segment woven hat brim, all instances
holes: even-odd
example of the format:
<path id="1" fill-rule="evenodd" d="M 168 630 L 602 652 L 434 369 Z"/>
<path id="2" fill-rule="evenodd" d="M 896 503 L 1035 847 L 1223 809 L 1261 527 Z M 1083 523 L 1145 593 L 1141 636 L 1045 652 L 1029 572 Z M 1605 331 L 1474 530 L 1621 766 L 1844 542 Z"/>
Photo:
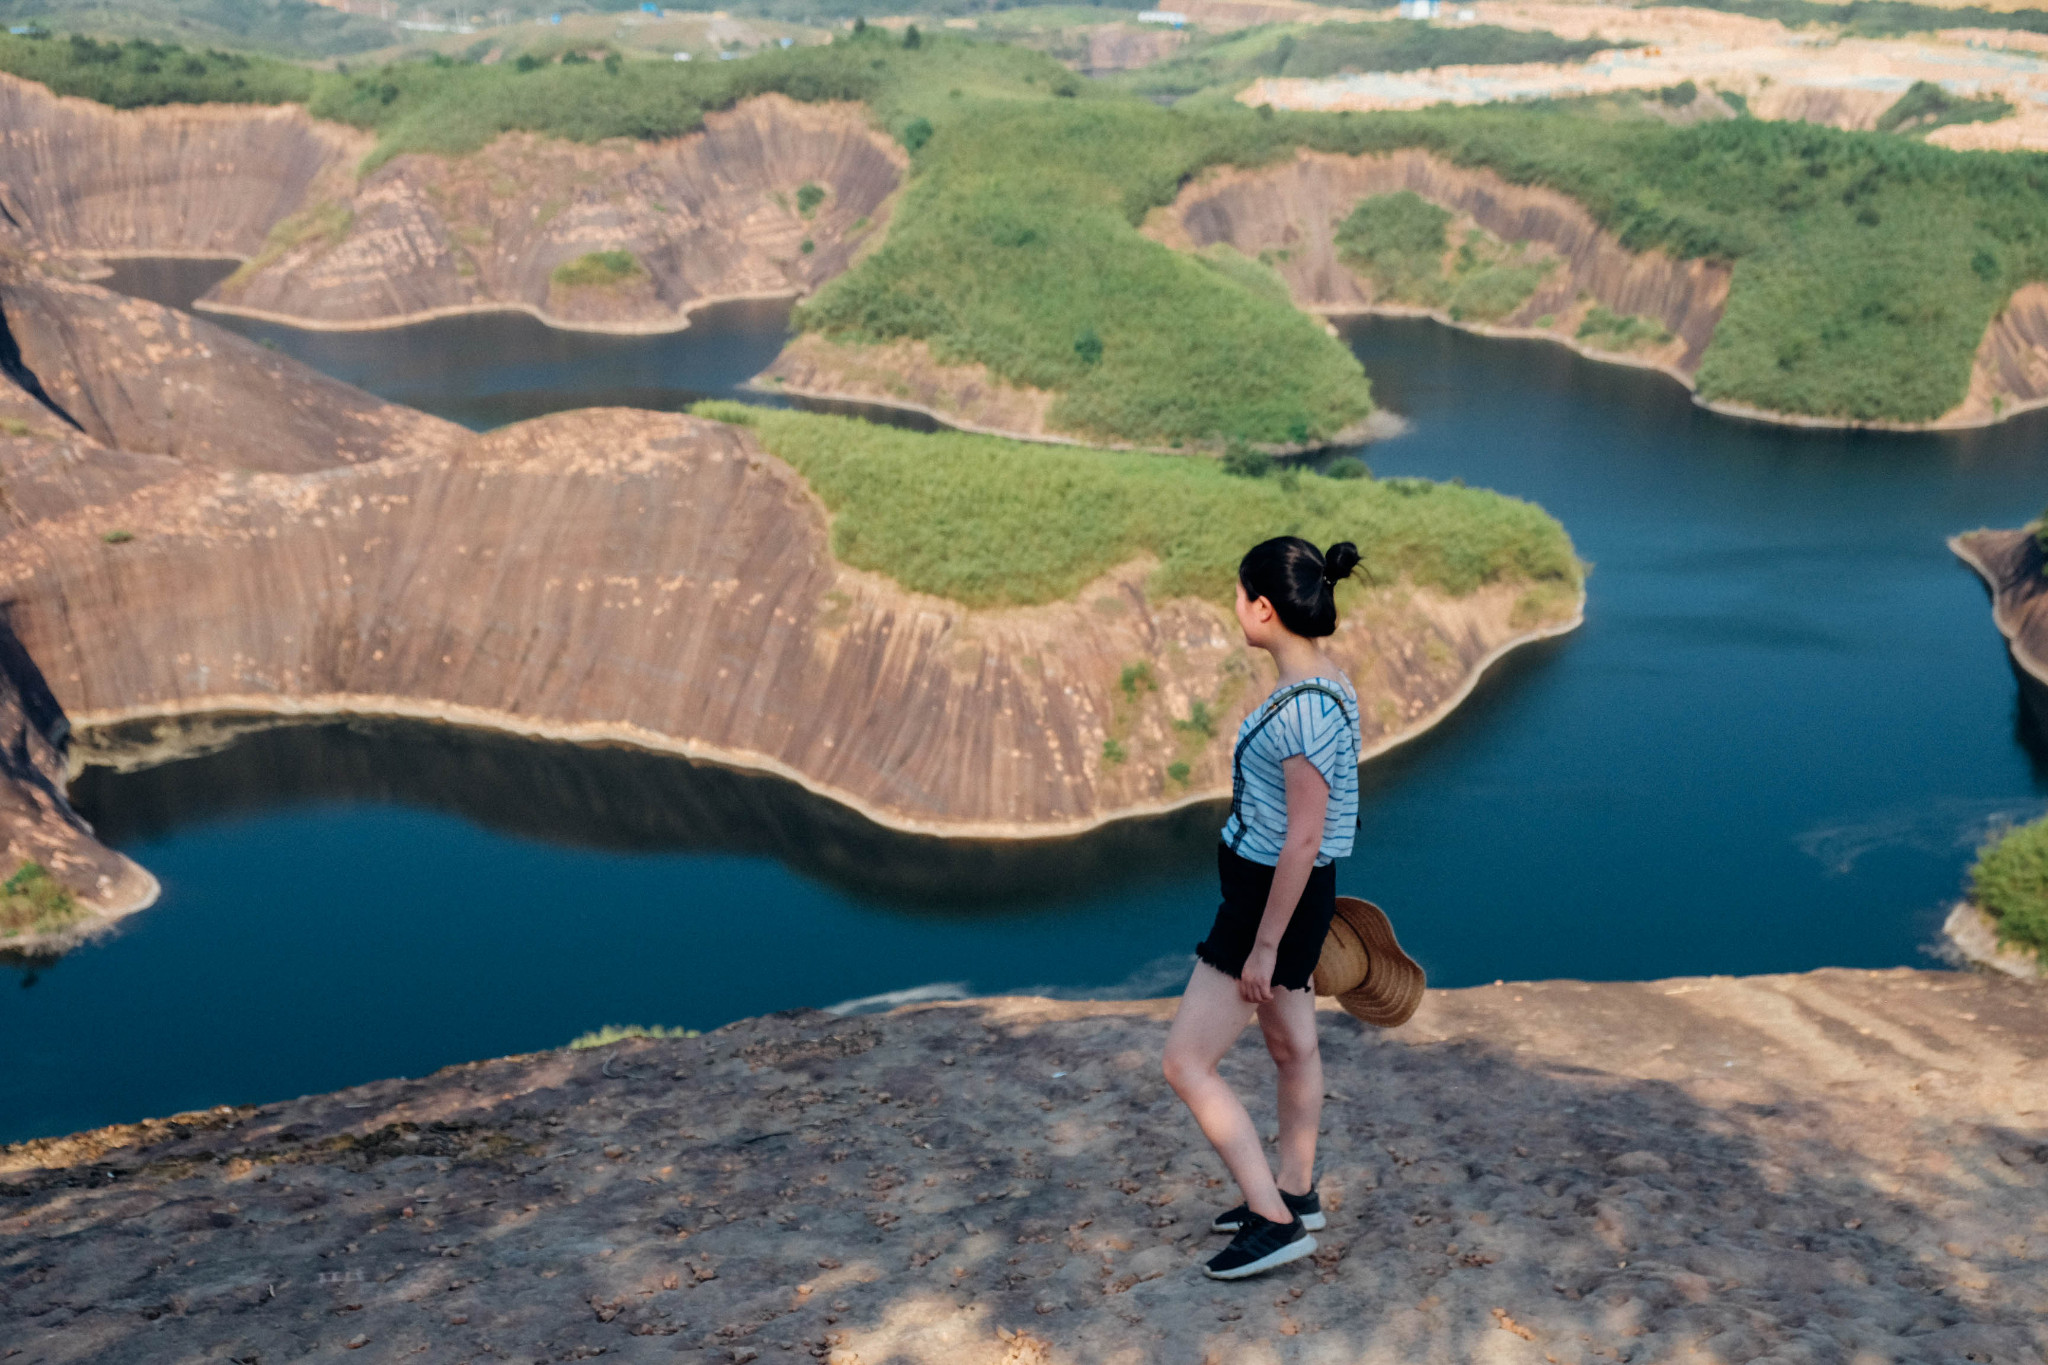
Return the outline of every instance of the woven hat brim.
<path id="1" fill-rule="evenodd" d="M 1408 1021 L 1419 1007 L 1426 989 L 1426 976 L 1422 967 L 1400 947 L 1389 918 L 1376 904 L 1354 897 L 1337 897 L 1336 910 L 1359 937 L 1369 953 L 1370 963 L 1366 980 L 1357 987 L 1336 997 L 1340 1005 L 1360 1021 L 1382 1028 L 1398 1027 Z"/>

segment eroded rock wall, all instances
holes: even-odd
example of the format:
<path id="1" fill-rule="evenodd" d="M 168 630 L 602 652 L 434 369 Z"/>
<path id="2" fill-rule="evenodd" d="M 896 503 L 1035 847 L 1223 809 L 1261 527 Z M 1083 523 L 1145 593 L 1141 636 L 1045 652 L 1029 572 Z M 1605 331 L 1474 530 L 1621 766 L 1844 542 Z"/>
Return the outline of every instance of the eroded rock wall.
<path id="1" fill-rule="evenodd" d="M 880 232 L 908 159 L 897 144 L 872 128 L 860 106 L 804 104 L 768 95 L 706 117 L 703 132 L 667 142 L 582 144 L 512 133 L 465 157 L 401 154 L 328 203 L 314 203 L 244 268 L 212 291 L 200 304 L 326 327 L 381 326 L 411 318 L 490 307 L 522 307 L 560 325 L 606 330 L 667 330 L 683 325 L 688 309 L 717 298 L 801 294 L 846 268 L 856 250 Z M 613 282 L 570 286 L 554 279 L 556 269 L 591 252 L 630 251 L 639 267 Z M 808 208 L 798 193 L 808 183 L 826 192 Z"/>
<path id="2" fill-rule="evenodd" d="M 1990 324 L 1975 356 L 1969 391 L 1963 404 L 1943 420 L 1956 424 L 1978 423 L 2048 404 L 2048 283 L 2035 282 L 2019 288 Z"/>
<path id="3" fill-rule="evenodd" d="M 0 73 L 0 245 L 88 255 L 97 252 L 247 256 L 257 251 L 274 225 L 319 191 L 338 192 L 371 144 L 367 135 L 311 119 L 303 108 L 214 105 L 119 111 L 83 99 L 56 97 L 43 86 Z"/>
<path id="4" fill-rule="evenodd" d="M 1658 363 L 1687 379 L 1696 370 L 1725 305 L 1731 274 L 1725 266 L 1628 251 L 1571 198 L 1546 189 L 1513 185 L 1488 170 L 1460 168 L 1419 150 L 1355 157 L 1305 151 L 1278 166 L 1214 171 L 1186 187 L 1173 205 L 1154 213 L 1145 230 L 1170 246 L 1191 250 L 1222 242 L 1273 265 L 1287 282 L 1299 307 L 1325 313 L 1363 312 L 1379 305 L 1369 284 L 1340 263 L 1333 232 L 1361 200 L 1374 195 L 1407 190 L 1469 219 L 1505 242 L 1534 242 L 1556 253 L 1562 264 L 1501 326 L 1546 332 L 1575 343 L 1574 331 L 1589 299 L 1616 313 L 1651 318 L 1675 338 L 1662 352 L 1627 358 Z"/>
<path id="5" fill-rule="evenodd" d="M 1980 530 L 1953 537 L 1949 543 L 1952 550 L 1980 575 L 1992 595 L 1994 623 L 2008 642 L 2014 662 L 2038 683 L 2048 687 L 2048 559 L 2032 529 Z"/>

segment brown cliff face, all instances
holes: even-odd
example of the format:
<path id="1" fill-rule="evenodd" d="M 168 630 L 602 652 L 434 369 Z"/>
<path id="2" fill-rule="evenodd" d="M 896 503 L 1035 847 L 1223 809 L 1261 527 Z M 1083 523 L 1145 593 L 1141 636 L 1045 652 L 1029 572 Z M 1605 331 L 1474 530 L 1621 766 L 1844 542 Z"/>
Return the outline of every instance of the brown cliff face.
<path id="1" fill-rule="evenodd" d="M 703 132 L 666 142 L 579 144 L 524 134 L 507 135 L 467 157 L 410 154 L 396 157 L 334 200 L 308 204 L 238 271 L 199 304 L 317 327 L 374 327 L 451 312 L 510 307 L 526 309 L 557 325 L 599 330 L 660 331 L 684 326 L 689 309 L 719 298 L 798 295 L 845 269 L 854 253 L 881 231 L 908 159 L 898 145 L 871 128 L 858 105 L 804 105 L 780 96 L 764 96 L 707 117 Z M 638 267 L 609 283 L 564 284 L 554 272 L 589 253 L 629 251 Z M 807 213 L 798 193 L 808 183 L 826 192 Z"/>
<path id="2" fill-rule="evenodd" d="M 1975 425 L 2048 404 L 2048 283 L 2034 283 L 2020 287 L 1988 328 L 1974 360 L 1969 392 L 1963 404 L 1942 419 L 1945 425 Z"/>
<path id="3" fill-rule="evenodd" d="M 1274 167 L 1217 171 L 1187 186 L 1173 205 L 1152 214 L 1145 231 L 1169 246 L 1190 250 L 1224 242 L 1248 256 L 1268 260 L 1287 282 L 1299 307 L 1330 315 L 1373 311 L 1377 305 L 1371 286 L 1338 261 L 1333 232 L 1359 202 L 1374 195 L 1410 191 L 1472 221 L 1503 241 L 1537 243 L 1562 261 L 1531 297 L 1501 322 L 1500 329 L 1541 332 L 1576 345 L 1573 334 L 1590 300 L 1618 314 L 1648 316 L 1675 338 L 1660 351 L 1611 358 L 1654 364 L 1689 382 L 1720 318 L 1731 279 L 1727 267 L 1627 250 L 1574 201 L 1551 190 L 1512 185 L 1490 171 L 1456 167 L 1425 152 L 1407 151 L 1359 157 L 1307 152 Z"/>
<path id="4" fill-rule="evenodd" d="M 535 1053 L 259 1106 L 219 1109 L 0 1148 L 0 1259 L 24 1267 L 0 1306 L 0 1333 L 46 1365 L 153 1365 L 166 1360 L 465 1360 L 515 1341 L 527 1359 L 800 1360 L 936 1365 L 1230 1362 L 1248 1365 L 1609 1365 L 1616 1361 L 2038 1361 L 2048 1349 L 2048 993 L 2012 979 L 1904 969 L 1629 983 L 1535 982 L 1430 992 L 1411 1024 L 1382 1034 L 1326 1007 L 1319 1017 L 1327 1094 L 1318 1176 L 1328 1221 L 1315 1255 L 1242 1289 L 1204 1280 L 1197 1265 L 1222 1247 L 1208 1222 L 1238 1195 L 1157 1069 L 1173 1003 L 986 999 L 852 1018 L 796 1010 L 687 1038 Z M 1223 1064 L 1265 1131 L 1272 1125 L 1271 1069 L 1249 1039 Z"/>
<path id="5" fill-rule="evenodd" d="M 7 481 L 18 519 L 0 546 L 0 599 L 59 702 L 79 725 L 194 712 L 405 714 L 705 756 L 782 775 L 899 828 L 954 834 L 1047 836 L 1228 791 L 1228 736 L 1263 684 L 1220 606 L 1147 597 L 1142 563 L 1112 573 L 1067 604 L 978 613 L 839 566 L 828 551 L 826 515 L 801 479 L 742 429 L 681 416 L 604 409 L 558 415 L 481 436 L 329 385 L 210 326 L 91 288 L 20 280 L 0 288 L 0 305 L 23 315 L 57 300 L 123 324 L 27 330 L 23 356 L 77 409 L 103 410 L 93 376 L 132 374 L 121 350 L 166 347 L 164 365 L 208 351 L 220 379 L 222 429 L 276 430 L 279 406 L 340 439 L 259 446 L 245 459 L 227 439 L 177 448 L 176 425 L 133 423 L 124 439 L 157 441 L 157 451 L 117 451 L 40 417 Z M 1516 642 L 1575 625 L 1577 605 L 1502 585 L 1456 600 L 1396 586 L 1351 598 L 1334 648 L 1359 685 L 1369 746 L 1380 749 L 1422 729 L 1455 704 L 1490 659 Z M 1122 690 L 1123 671 L 1142 662 L 1156 686 Z M 1200 702 L 1214 718 L 1212 734 L 1186 722 Z M 89 366 L 59 341 L 106 352 Z M 370 459 L 356 436 L 391 453 Z"/>
<path id="6" fill-rule="evenodd" d="M 2031 528 L 2016 530 L 1981 530 L 1959 535 L 1949 541 L 1950 548 L 1983 579 L 1992 597 L 1994 623 L 2007 641 L 2015 664 L 2036 683 L 2048 688 L 2048 558 Z"/>
<path id="7" fill-rule="evenodd" d="M 86 285 L 57 280 L 0 261 L 0 313 L 49 396 L 76 420 L 95 444 L 116 450 L 169 456 L 189 464 L 275 472 L 303 472 L 383 457 L 393 448 L 443 449 L 465 433 L 457 426 L 380 400 L 188 315 Z M 53 416 L 13 386 L 0 385 L 0 416 L 54 428 Z"/>
<path id="8" fill-rule="evenodd" d="M 373 140 L 353 129 L 312 120 L 301 107 L 183 106 L 124 112 L 81 99 L 56 97 L 43 86 L 0 73 L 0 245 L 67 253 L 249 256 L 259 249 L 271 228 L 310 197 L 340 190 Z"/>

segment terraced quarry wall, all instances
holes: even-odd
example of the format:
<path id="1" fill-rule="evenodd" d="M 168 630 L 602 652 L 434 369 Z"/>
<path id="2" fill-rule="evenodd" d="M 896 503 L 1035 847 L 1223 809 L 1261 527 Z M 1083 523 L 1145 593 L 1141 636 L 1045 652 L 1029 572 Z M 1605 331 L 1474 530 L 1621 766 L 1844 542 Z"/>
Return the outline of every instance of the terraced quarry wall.
<path id="1" fill-rule="evenodd" d="M 253 255 L 274 225 L 310 199 L 343 192 L 374 139 L 356 130 L 314 120 L 300 106 L 175 106 L 122 113 L 84 99 L 55 97 L 43 86 L 0 73 L 0 246 L 72 254 Z"/>

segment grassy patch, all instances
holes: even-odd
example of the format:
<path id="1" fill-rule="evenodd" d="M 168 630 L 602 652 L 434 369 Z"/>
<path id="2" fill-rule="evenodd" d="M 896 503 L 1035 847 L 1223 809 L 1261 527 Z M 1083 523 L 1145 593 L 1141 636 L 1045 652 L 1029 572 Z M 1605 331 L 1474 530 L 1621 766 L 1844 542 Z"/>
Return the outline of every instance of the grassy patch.
<path id="1" fill-rule="evenodd" d="M 1494 321 L 1514 311 L 1532 294 L 1555 263 L 1532 256 L 1525 247 L 1506 245 L 1477 227 L 1466 230 L 1455 253 L 1448 250 L 1450 213 L 1408 190 L 1366 198 L 1338 227 L 1335 240 L 1341 260 L 1373 281 L 1376 299 L 1446 309 L 1454 319 Z"/>
<path id="2" fill-rule="evenodd" d="M 567 1050 L 587 1050 L 634 1038 L 691 1038 L 699 1036 L 699 1030 L 656 1026 L 606 1024 L 596 1030 L 579 1035 L 567 1044 Z"/>
<path id="3" fill-rule="evenodd" d="M 1694 0 L 1698 7 L 1770 19 L 1794 28 L 1811 25 L 1838 27 L 1848 36 L 1888 37 L 1953 28 L 2011 29 L 2048 33 L 2048 11 L 2037 9 L 1996 10 L 1980 6 L 1951 6 L 1914 3 L 1909 0 L 1850 0 L 1846 3 L 1818 3 L 1814 0 Z"/>
<path id="4" fill-rule="evenodd" d="M 78 919 L 82 912 L 73 894 L 59 882 L 39 863 L 27 860 L 0 887 L 0 938 L 51 932 L 62 928 Z"/>
<path id="5" fill-rule="evenodd" d="M 844 563 L 885 574 L 905 587 L 985 608 L 1070 599 L 1101 573 L 1144 554 L 1160 560 L 1148 590 L 1163 596 L 1189 594 L 1220 603 L 1230 600 L 1236 564 L 1247 547 L 1274 534 L 1301 534 L 1321 544 L 1349 538 L 1361 547 L 1366 570 L 1378 581 L 1408 580 L 1458 595 L 1498 580 L 1554 583 L 1575 592 L 1581 571 L 1564 530 L 1538 506 L 1487 491 L 1409 479 L 1397 485 L 1356 478 L 1240 479 L 1208 460 L 1040 445 L 958 433 L 920 434 L 838 418 L 714 401 L 694 409 L 701 415 L 751 426 L 767 448 L 799 470 L 831 511 L 833 551 Z M 1123 685 L 1132 701 L 1153 685 L 1148 671 L 1132 670 Z"/>
<path id="6" fill-rule="evenodd" d="M 237 268 L 223 283 L 224 288 L 231 289 L 260 272 L 288 252 L 308 242 L 323 242 L 328 249 L 336 245 L 347 235 L 353 224 L 354 212 L 348 205 L 328 202 L 279 221 L 271 230 L 256 254 Z"/>
<path id="7" fill-rule="evenodd" d="M 645 273 L 638 259 L 630 252 L 623 250 L 607 250 L 586 254 L 555 268 L 551 275 L 553 283 L 566 287 L 604 287 L 622 283 Z"/>
<path id="8" fill-rule="evenodd" d="M 1660 346 L 1672 340 L 1671 335 L 1659 322 L 1643 316 L 1617 314 L 1597 304 L 1590 308 L 1575 333 L 1576 338 L 1597 349 L 1619 352 Z"/>
<path id="9" fill-rule="evenodd" d="M 2031 949 L 2048 965 L 2048 817 L 2010 830 L 1984 846 L 1970 872 L 1970 898 L 1995 920 L 1999 942 Z"/>
<path id="10" fill-rule="evenodd" d="M 1573 62 L 1620 45 L 1601 39 L 1570 40 L 1548 32 L 1528 32 L 1481 24 L 1450 27 L 1412 19 L 1351 23 L 1265 25 L 1197 39 L 1166 60 L 1113 78 L 1113 83 L 1149 96 L 1181 97 L 1207 90 L 1234 94 L 1259 77 L 1324 77 L 1344 72 L 1407 71 L 1446 65 L 1480 65 L 1531 62 Z"/>
<path id="11" fill-rule="evenodd" d="M 135 39 L 126 43 L 102 42 L 83 35 L 35 38 L 0 34 L 0 70 L 46 85 L 56 93 L 91 99 L 120 109 L 179 103 L 300 103 L 310 97 L 315 84 L 314 72 L 270 58 L 208 50 L 190 50 L 177 44 Z"/>
<path id="12" fill-rule="evenodd" d="M 2000 95 L 1976 98 L 1953 95 L 1937 83 L 1919 80 L 1877 119 L 1875 126 L 1878 131 L 1922 135 L 1941 127 L 1959 124 L 1997 121 L 2014 114 L 2014 106 Z"/>

